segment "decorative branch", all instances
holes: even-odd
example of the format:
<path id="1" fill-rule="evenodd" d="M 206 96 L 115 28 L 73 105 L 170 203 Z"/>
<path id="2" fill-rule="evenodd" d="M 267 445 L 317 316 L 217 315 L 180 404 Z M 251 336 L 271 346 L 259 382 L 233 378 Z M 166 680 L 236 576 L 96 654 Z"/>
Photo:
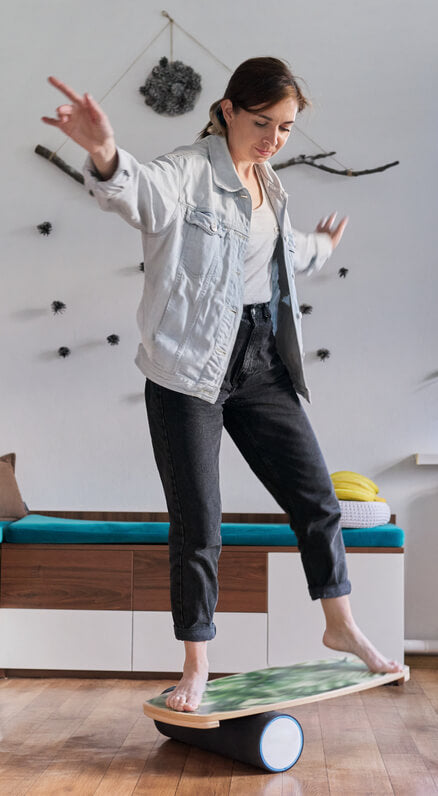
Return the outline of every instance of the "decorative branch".
<path id="1" fill-rule="evenodd" d="M 286 167 L 296 165 L 308 165 L 313 167 L 331 173 L 351 177 L 380 172 L 384 171 L 399 164 L 399 160 L 371 169 L 367 169 L 356 171 L 349 169 L 339 170 L 324 165 L 316 164 L 314 160 L 333 156 L 337 153 L 334 151 L 315 155 L 302 155 L 292 158 L 287 161 L 273 165 L 273 170 L 279 170 Z"/>
<path id="2" fill-rule="evenodd" d="M 398 160 L 373 169 L 369 169 L 358 171 L 354 171 L 349 169 L 341 170 L 334 169 L 327 166 L 315 164 L 316 159 L 330 157 L 336 154 L 335 151 L 313 155 L 302 155 L 292 158 L 287 161 L 273 165 L 273 170 L 279 170 L 286 167 L 296 165 L 308 165 L 325 171 L 331 173 L 346 176 L 358 176 L 385 171 L 387 169 L 399 164 Z M 53 152 L 41 145 L 35 146 L 35 153 L 50 161 L 64 172 L 84 186 L 84 179 L 83 175 L 64 161 Z M 90 195 L 94 195 L 92 191 L 89 191 Z"/>
<path id="3" fill-rule="evenodd" d="M 53 152 L 41 145 L 37 145 L 34 151 L 41 156 L 50 161 L 64 172 L 80 183 L 84 185 L 84 178 L 82 174 L 68 164 Z"/>

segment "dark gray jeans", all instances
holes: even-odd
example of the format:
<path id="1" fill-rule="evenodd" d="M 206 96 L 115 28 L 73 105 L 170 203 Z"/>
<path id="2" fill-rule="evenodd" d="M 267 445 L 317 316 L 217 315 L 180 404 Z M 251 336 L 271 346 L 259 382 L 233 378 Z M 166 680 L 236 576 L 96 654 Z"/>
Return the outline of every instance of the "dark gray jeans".
<path id="1" fill-rule="evenodd" d="M 232 356 L 215 404 L 165 388 L 147 379 L 145 390 L 147 412 L 154 453 L 164 490 L 170 519 L 169 548 L 172 611 L 176 639 L 191 641 L 212 640 L 216 631 L 213 618 L 218 596 L 217 577 L 218 561 L 221 549 L 221 501 L 219 485 L 219 455 L 222 431 L 224 426 L 253 471 L 289 517 L 291 528 L 295 530 L 311 599 L 330 598 L 350 593 L 351 585 L 348 579 L 344 545 L 339 523 L 340 509 L 319 445 L 284 365 L 276 350 L 268 304 L 245 305 Z"/>

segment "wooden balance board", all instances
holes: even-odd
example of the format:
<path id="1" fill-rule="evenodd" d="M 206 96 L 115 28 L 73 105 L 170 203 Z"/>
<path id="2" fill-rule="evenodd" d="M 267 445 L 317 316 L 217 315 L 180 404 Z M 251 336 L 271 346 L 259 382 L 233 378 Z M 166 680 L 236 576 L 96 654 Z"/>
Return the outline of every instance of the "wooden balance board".
<path id="1" fill-rule="evenodd" d="M 303 749 L 304 737 L 300 723 L 290 715 L 281 712 L 302 705 L 357 692 L 391 683 L 397 684 L 409 680 L 409 667 L 405 665 L 402 672 L 381 674 L 372 673 L 359 658 L 350 657 L 305 662 L 284 667 L 275 667 L 219 678 L 208 682 L 200 705 L 195 712 L 179 712 L 165 706 L 169 690 L 143 704 L 144 713 L 153 719 L 160 732 L 169 737 L 217 753 L 223 754 L 272 772 L 286 771 L 296 763 Z"/>

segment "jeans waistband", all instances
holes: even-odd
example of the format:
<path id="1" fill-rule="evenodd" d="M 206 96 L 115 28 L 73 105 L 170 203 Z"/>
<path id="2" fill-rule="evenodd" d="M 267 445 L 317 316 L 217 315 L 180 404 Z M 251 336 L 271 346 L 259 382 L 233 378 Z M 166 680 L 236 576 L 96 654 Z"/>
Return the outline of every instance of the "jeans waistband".
<path id="1" fill-rule="evenodd" d="M 242 318 L 248 319 L 252 319 L 254 321 L 263 319 L 267 319 L 271 317 L 270 308 L 270 302 L 263 303 L 249 304 L 243 306 Z"/>

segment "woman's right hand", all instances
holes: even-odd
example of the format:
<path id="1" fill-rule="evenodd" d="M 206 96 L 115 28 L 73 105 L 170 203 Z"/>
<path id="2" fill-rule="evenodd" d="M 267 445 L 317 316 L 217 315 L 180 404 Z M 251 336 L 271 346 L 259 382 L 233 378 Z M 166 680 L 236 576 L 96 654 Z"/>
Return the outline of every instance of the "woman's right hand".
<path id="1" fill-rule="evenodd" d="M 44 116 L 40 118 L 44 123 L 57 127 L 64 133 L 90 153 L 91 156 L 103 154 L 107 157 L 111 157 L 116 151 L 114 132 L 108 118 L 96 101 L 87 93 L 82 97 L 66 84 L 51 75 L 48 79 L 52 86 L 57 88 L 71 100 L 72 104 L 64 104 L 57 107 L 58 119 Z"/>

